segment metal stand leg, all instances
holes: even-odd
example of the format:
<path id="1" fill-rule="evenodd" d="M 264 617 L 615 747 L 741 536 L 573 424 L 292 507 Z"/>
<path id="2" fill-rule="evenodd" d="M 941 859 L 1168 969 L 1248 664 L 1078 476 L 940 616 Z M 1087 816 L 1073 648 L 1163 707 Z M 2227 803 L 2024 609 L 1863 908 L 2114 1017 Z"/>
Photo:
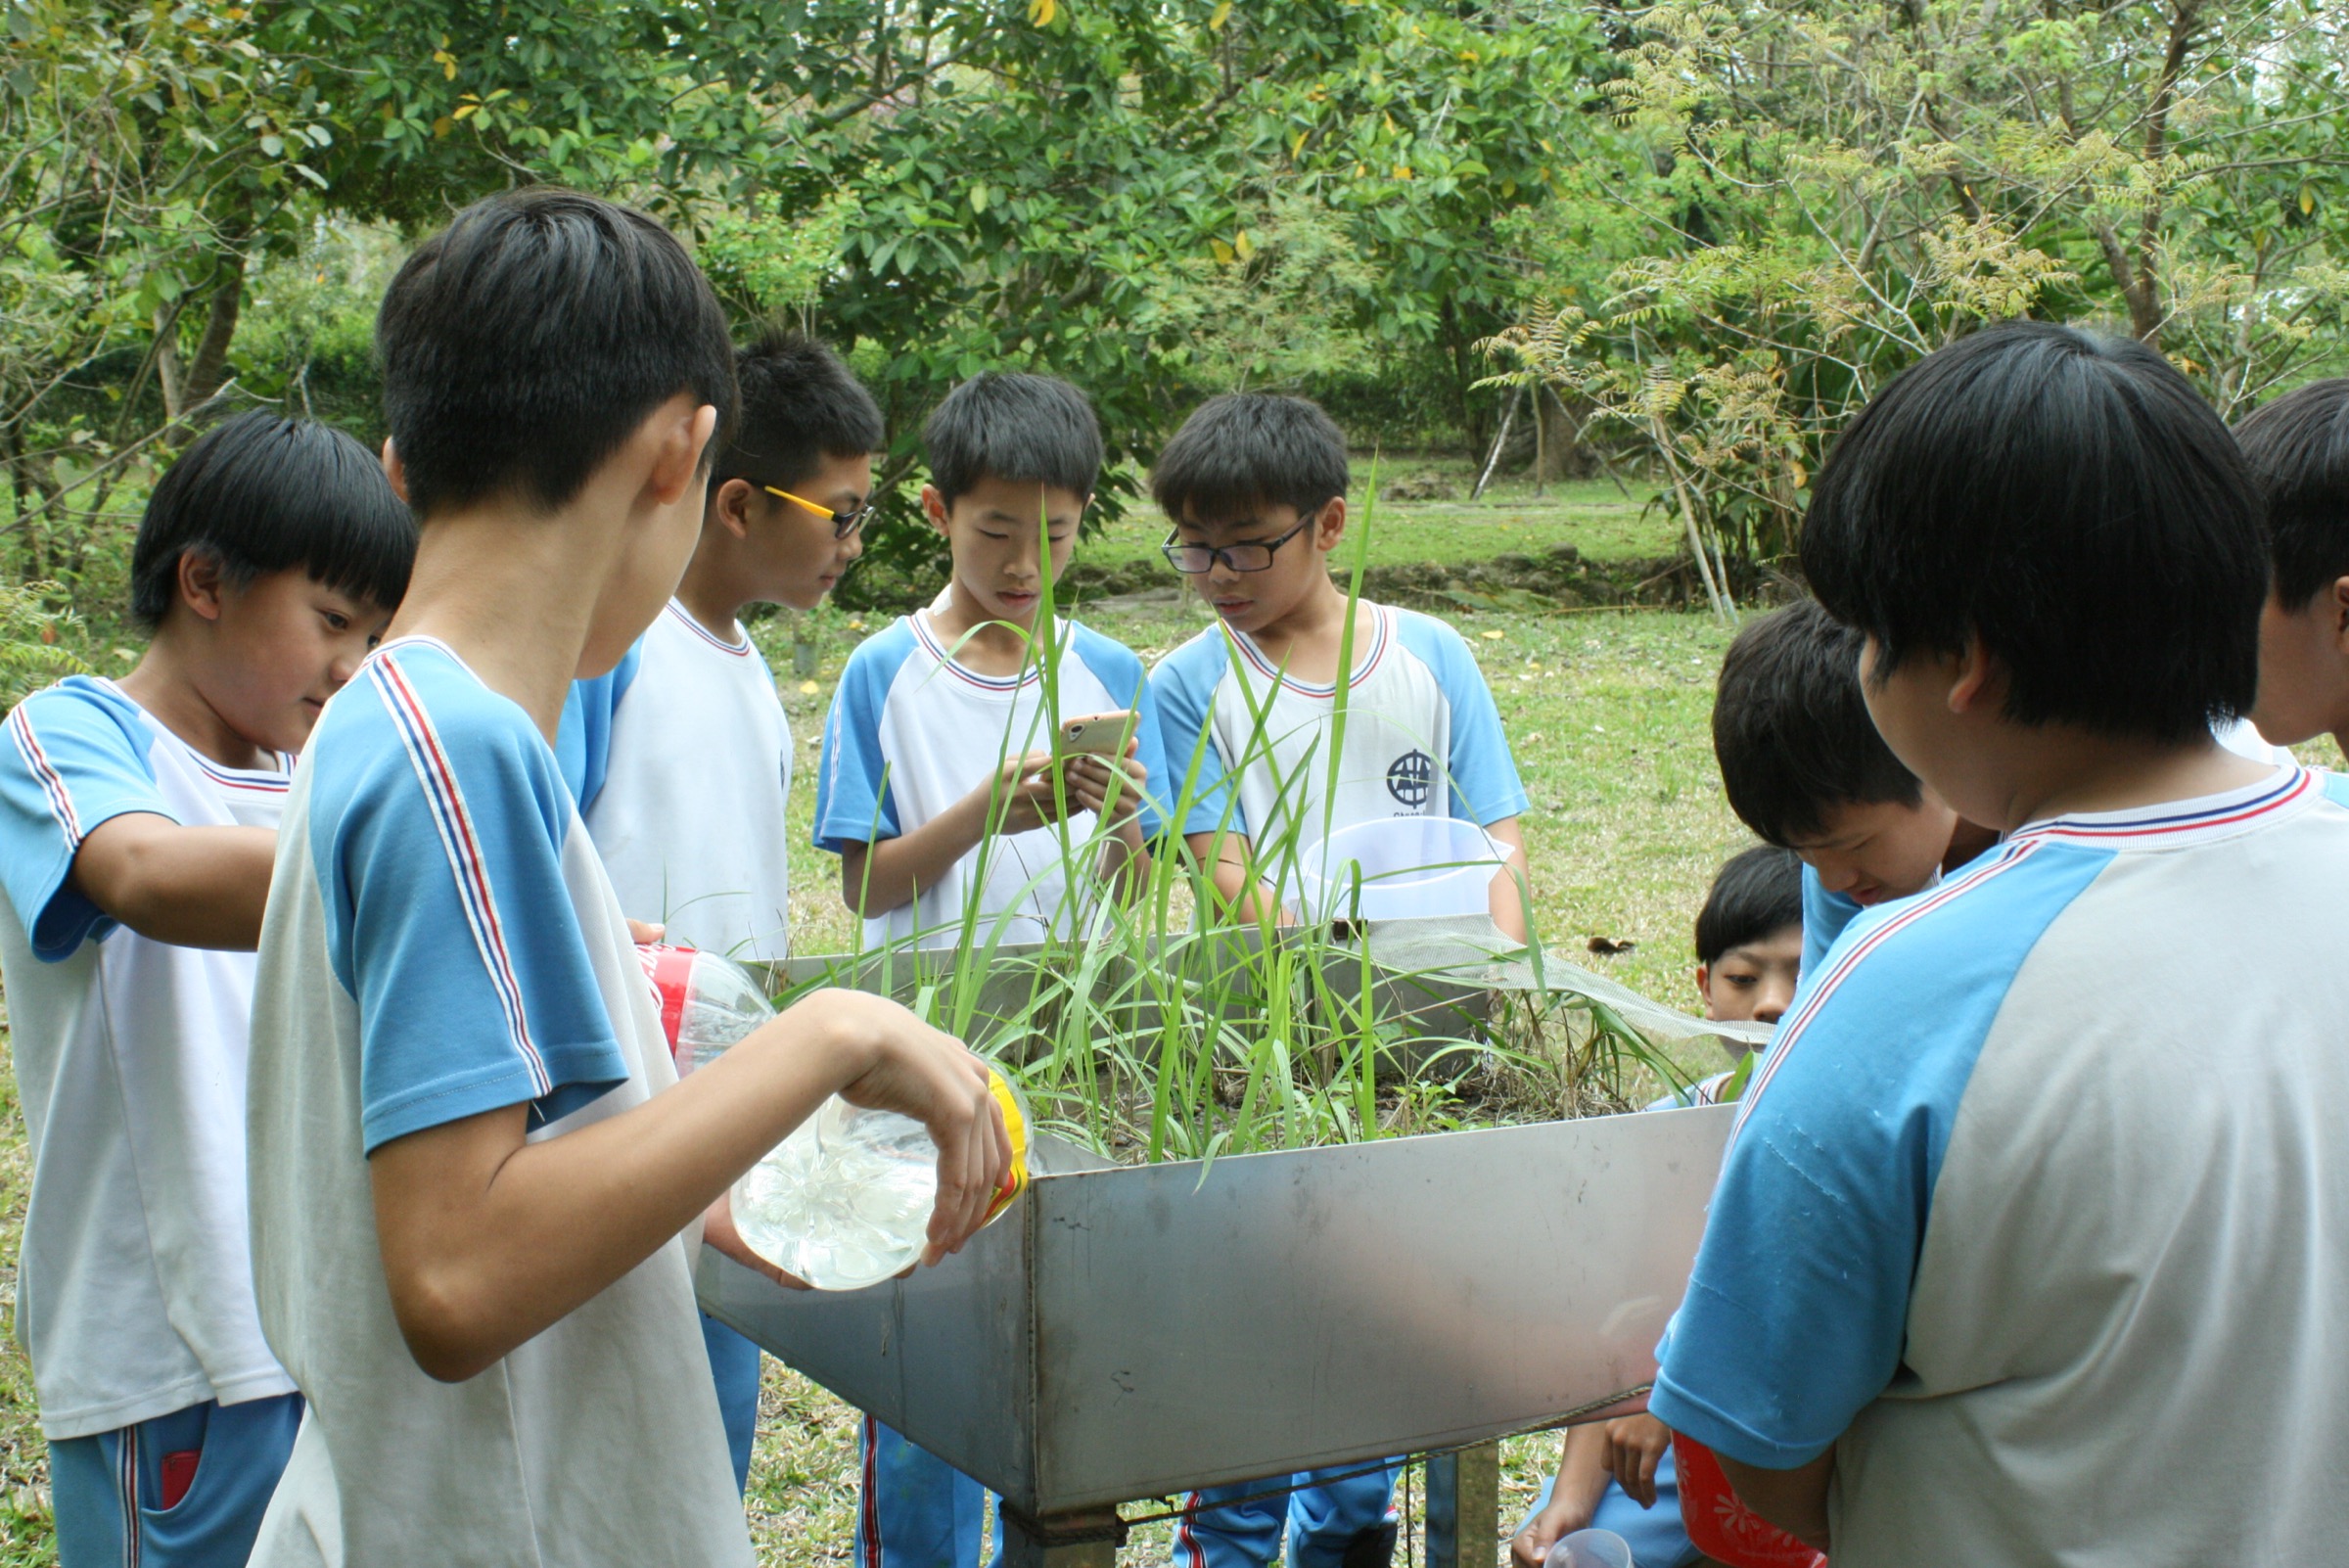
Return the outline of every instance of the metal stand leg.
<path id="1" fill-rule="evenodd" d="M 1497 1444 L 1486 1443 L 1454 1453 L 1433 1456 L 1426 1462 L 1427 1496 L 1425 1519 L 1428 1568 L 1495 1568 L 1499 1540 L 1499 1464 Z"/>
<path id="2" fill-rule="evenodd" d="M 1117 1552 L 1127 1540 L 1127 1525 L 1113 1508 L 1032 1519 L 1011 1508 L 1003 1508 L 1004 1545 L 999 1568 L 1116 1568 Z"/>

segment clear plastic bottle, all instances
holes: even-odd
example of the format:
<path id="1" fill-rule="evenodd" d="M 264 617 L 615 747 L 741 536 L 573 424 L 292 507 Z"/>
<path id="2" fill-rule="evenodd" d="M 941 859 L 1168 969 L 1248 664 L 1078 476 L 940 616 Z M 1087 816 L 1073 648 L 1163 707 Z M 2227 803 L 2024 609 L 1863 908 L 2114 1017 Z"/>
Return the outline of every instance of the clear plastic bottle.
<path id="1" fill-rule="evenodd" d="M 655 992 L 664 1032 L 681 1077 L 714 1058 L 776 1015 L 763 990 L 743 966 L 720 955 L 681 946 L 640 944 L 637 954 Z"/>
<path id="2" fill-rule="evenodd" d="M 739 1180 L 731 1190 L 735 1227 L 755 1252 L 818 1289 L 858 1289 L 894 1276 L 920 1259 L 937 1190 L 937 1148 L 920 1123 L 899 1115 L 854 1107 L 835 1095 Z M 660 945 L 639 945 L 639 956 L 656 994 L 665 1033 L 681 1076 L 710 1061 L 776 1014 L 760 987 L 743 967 L 716 954 Z M 1003 1078 L 990 1070 L 990 1084 L 1010 1133 L 1014 1161 L 987 1218 L 990 1222 L 1008 1208 L 1027 1182 L 1027 1129 L 1024 1103 Z"/>
<path id="3" fill-rule="evenodd" d="M 746 1244 L 777 1267 L 820 1290 L 861 1289 L 894 1276 L 920 1260 L 937 1192 L 937 1148 L 920 1123 L 898 1114 L 855 1107 L 835 1096 L 741 1178 L 732 1189 L 733 1220 Z M 990 1223 L 1007 1209 L 1027 1184 L 1027 1136 L 1024 1105 L 1006 1081 L 990 1070 L 990 1084 L 1011 1135 L 1013 1162 L 987 1217 Z"/>

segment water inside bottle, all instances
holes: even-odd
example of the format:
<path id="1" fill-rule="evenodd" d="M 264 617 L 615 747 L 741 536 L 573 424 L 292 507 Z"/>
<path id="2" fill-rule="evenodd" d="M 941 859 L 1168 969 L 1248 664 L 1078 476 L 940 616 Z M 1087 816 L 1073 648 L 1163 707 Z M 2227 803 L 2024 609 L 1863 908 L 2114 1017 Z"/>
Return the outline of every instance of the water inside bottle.
<path id="1" fill-rule="evenodd" d="M 921 1124 L 890 1113 L 860 1110 L 835 1098 L 745 1175 L 732 1193 L 734 1222 L 747 1244 L 778 1267 L 821 1289 L 855 1289 L 887 1279 L 919 1260 L 937 1191 L 936 1150 Z"/>

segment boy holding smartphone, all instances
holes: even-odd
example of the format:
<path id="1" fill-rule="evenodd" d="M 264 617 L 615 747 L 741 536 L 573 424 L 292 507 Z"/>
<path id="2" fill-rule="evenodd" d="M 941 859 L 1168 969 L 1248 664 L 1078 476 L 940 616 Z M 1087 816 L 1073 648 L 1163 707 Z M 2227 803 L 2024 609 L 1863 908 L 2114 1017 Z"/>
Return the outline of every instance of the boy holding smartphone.
<path id="1" fill-rule="evenodd" d="M 913 939 L 920 945 L 1034 942 L 1072 931 L 1093 901 L 1093 884 L 1117 884 L 1139 872 L 1159 824 L 1149 790 L 1164 774 L 1155 708 L 1139 658 L 1121 644 L 1071 620 L 1038 626 L 1044 574 L 1064 572 L 1101 462 L 1102 443 L 1089 402 L 1069 383 L 1035 375 L 986 373 L 956 388 L 924 426 L 932 476 L 921 504 L 951 547 L 952 579 L 931 607 L 901 618 L 855 649 L 844 670 L 823 734 L 814 844 L 841 855 L 843 900 L 861 915 L 869 944 Z"/>
<path id="2" fill-rule="evenodd" d="M 1163 773 L 1157 720 L 1142 664 L 1128 648 L 1070 620 L 1038 624 L 1044 577 L 1064 572 L 1102 461 L 1102 443 L 1090 403 L 1069 383 L 1035 375 L 988 373 L 961 384 L 923 429 L 932 479 L 921 504 L 951 547 L 952 578 L 937 600 L 865 640 L 844 669 L 823 734 L 814 845 L 841 854 L 843 900 L 862 916 L 866 943 L 983 947 L 1068 934 L 1090 915 L 1103 884 L 1113 888 L 1140 873 L 1159 821 L 1149 791 Z M 861 1500 L 854 1557 L 868 1568 L 978 1568 L 985 1489 L 868 1415 L 861 1434 Z"/>

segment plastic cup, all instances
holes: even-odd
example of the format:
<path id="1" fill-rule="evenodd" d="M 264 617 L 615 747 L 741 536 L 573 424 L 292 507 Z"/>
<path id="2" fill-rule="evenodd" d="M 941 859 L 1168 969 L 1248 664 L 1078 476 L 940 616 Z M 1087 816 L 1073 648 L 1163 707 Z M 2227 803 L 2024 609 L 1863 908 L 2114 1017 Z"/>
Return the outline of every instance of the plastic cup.
<path id="1" fill-rule="evenodd" d="M 1460 916 L 1489 912 L 1492 884 L 1507 853 L 1478 824 L 1447 817 L 1402 816 L 1355 823 L 1299 852 L 1302 910 L 1310 920 Z"/>
<path id="2" fill-rule="evenodd" d="M 1610 1531 L 1592 1528 L 1576 1531 L 1558 1539 L 1545 1557 L 1544 1568 L 1635 1568 L 1635 1560 L 1628 1543 L 1620 1536 Z"/>

